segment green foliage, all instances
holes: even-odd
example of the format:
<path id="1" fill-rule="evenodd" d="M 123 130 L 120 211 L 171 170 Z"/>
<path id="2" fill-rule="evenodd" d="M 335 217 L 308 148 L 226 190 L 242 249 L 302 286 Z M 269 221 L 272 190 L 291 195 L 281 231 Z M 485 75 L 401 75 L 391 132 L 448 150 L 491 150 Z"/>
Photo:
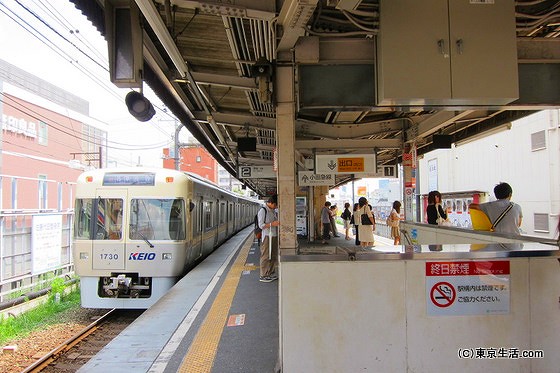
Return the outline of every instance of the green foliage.
<path id="1" fill-rule="evenodd" d="M 60 299 L 64 298 L 65 294 L 65 289 L 66 287 L 64 279 L 57 277 L 51 283 L 51 289 L 49 299 L 50 301 L 54 301 L 57 293 L 60 294 Z"/>
<path id="2" fill-rule="evenodd" d="M 80 294 L 79 290 L 74 290 L 65 296 L 61 302 L 56 303 L 50 299 L 46 302 L 16 317 L 0 318 L 0 345 L 4 345 L 13 340 L 19 339 L 24 337 L 36 329 L 43 328 L 48 325 L 55 324 L 62 322 L 60 317 L 60 313 L 69 309 L 80 307 Z M 62 283 L 64 289 L 64 280 Z"/>

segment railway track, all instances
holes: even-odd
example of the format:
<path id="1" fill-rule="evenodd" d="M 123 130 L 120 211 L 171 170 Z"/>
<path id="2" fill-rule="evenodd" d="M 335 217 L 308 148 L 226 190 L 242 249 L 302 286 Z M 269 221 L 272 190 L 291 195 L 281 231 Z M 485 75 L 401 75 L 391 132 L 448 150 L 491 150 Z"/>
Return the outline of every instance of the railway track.
<path id="1" fill-rule="evenodd" d="M 48 373 L 75 372 L 123 330 L 143 312 L 143 310 L 122 310 L 112 309 L 86 327 L 77 334 L 70 338 L 25 369 L 22 373 L 28 373 L 39 372 Z"/>

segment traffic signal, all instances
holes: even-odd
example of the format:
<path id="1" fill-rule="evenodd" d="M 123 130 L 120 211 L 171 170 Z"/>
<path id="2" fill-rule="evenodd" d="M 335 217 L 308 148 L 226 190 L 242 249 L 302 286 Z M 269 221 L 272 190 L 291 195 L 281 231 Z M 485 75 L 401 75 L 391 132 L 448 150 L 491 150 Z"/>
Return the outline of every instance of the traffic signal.
<path id="1" fill-rule="evenodd" d="M 148 99 L 144 97 L 141 93 L 135 91 L 131 91 L 126 95 L 125 102 L 130 113 L 132 115 L 138 120 L 142 122 L 145 122 L 151 119 L 155 114 L 155 110 L 153 106 Z"/>

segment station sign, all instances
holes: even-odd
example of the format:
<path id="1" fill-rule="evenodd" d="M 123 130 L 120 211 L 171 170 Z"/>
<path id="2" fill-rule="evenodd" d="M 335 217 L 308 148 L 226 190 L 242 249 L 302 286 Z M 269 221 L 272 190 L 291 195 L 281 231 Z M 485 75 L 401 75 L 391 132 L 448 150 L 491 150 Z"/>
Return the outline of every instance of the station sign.
<path id="1" fill-rule="evenodd" d="M 298 171 L 298 186 L 328 186 L 335 185 L 335 175 L 331 173 L 315 173 L 312 171 Z"/>
<path id="2" fill-rule="evenodd" d="M 324 173 L 341 174 L 355 174 L 360 173 L 377 174 L 376 154 L 348 154 L 344 155 L 315 155 L 315 172 L 318 174 Z"/>
<path id="3" fill-rule="evenodd" d="M 363 178 L 396 178 L 398 177 L 397 172 L 397 166 L 393 165 L 383 165 L 377 167 L 377 172 L 373 173 L 354 173 L 355 178 L 356 177 Z"/>
<path id="4" fill-rule="evenodd" d="M 238 170 L 238 179 L 255 178 L 276 178 L 276 173 L 273 168 L 273 166 L 240 166 Z"/>

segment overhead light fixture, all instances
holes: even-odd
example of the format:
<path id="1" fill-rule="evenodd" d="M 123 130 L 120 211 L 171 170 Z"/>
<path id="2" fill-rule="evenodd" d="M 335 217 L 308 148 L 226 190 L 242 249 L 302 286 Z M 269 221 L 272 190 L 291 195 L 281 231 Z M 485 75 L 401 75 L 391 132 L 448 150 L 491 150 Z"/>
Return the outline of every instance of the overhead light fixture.
<path id="1" fill-rule="evenodd" d="M 151 102 L 140 93 L 135 91 L 132 91 L 127 94 L 125 98 L 125 102 L 130 113 L 133 116 L 138 120 L 142 122 L 145 122 L 151 119 L 155 114 L 155 110 Z"/>
<path id="2" fill-rule="evenodd" d="M 336 9 L 338 9 L 350 11 L 356 10 L 359 6 L 361 4 L 362 0 L 339 0 L 336 6 Z"/>
<path id="3" fill-rule="evenodd" d="M 152 0 L 135 0 L 138 7 L 156 34 L 163 47 L 177 69 L 182 78 L 186 77 L 190 79 L 187 75 L 188 69 L 184 59 L 161 17 Z"/>

